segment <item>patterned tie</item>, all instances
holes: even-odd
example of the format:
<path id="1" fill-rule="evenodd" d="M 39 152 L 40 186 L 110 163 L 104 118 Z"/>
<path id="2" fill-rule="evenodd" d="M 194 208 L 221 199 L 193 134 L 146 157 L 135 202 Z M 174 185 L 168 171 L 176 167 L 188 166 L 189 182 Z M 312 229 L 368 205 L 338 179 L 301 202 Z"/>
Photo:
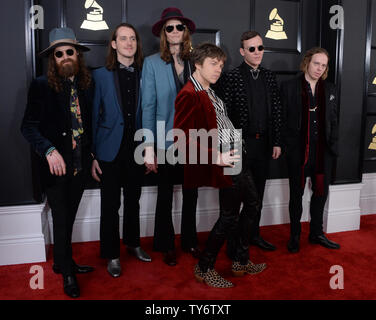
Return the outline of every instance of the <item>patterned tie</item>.
<path id="1" fill-rule="evenodd" d="M 134 67 L 129 66 L 129 67 L 126 66 L 120 63 L 119 65 L 120 69 L 124 69 L 130 72 L 134 72 Z"/>

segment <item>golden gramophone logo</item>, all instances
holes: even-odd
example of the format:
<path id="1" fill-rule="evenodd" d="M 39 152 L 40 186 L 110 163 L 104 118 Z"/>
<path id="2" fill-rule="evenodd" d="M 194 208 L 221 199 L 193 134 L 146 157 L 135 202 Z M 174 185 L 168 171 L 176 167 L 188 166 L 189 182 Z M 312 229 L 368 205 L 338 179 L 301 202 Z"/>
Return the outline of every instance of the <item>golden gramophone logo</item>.
<path id="1" fill-rule="evenodd" d="M 265 37 L 270 39 L 277 40 L 282 40 L 287 39 L 287 36 L 284 30 L 284 20 L 278 15 L 278 11 L 276 7 L 270 12 L 269 16 L 269 20 L 274 22 L 270 25 L 270 31 L 269 29 Z"/>
<path id="2" fill-rule="evenodd" d="M 92 10 L 91 11 L 87 13 L 87 17 L 84 21 L 81 26 L 82 29 L 86 29 L 96 31 L 101 30 L 105 30 L 109 29 L 108 25 L 107 24 L 103 19 L 103 8 L 94 0 L 86 0 L 85 5 L 85 9 L 90 10 Z"/>
<path id="3" fill-rule="evenodd" d="M 368 149 L 372 150 L 376 150 L 376 136 L 374 136 L 371 143 L 370 144 L 368 148 Z M 375 135 L 376 131 L 376 125 L 375 123 L 372 129 L 372 135 Z"/>

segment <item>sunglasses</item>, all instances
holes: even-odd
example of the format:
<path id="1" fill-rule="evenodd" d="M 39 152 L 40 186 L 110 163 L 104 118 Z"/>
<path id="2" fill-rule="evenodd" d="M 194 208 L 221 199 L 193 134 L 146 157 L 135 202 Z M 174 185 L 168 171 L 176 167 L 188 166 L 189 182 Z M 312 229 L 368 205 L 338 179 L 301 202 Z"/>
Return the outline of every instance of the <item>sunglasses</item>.
<path id="1" fill-rule="evenodd" d="M 64 53 L 64 52 L 69 56 L 73 56 L 75 52 L 74 51 L 73 49 L 68 49 L 64 51 L 56 51 L 55 53 L 55 57 L 59 58 L 63 57 Z"/>
<path id="2" fill-rule="evenodd" d="M 165 29 L 167 33 L 171 33 L 174 29 L 176 26 L 177 31 L 184 31 L 185 27 L 185 25 L 183 24 L 178 24 L 176 25 L 169 25 L 165 27 Z"/>
<path id="3" fill-rule="evenodd" d="M 256 47 L 252 46 L 247 49 L 252 53 L 255 52 L 255 49 L 256 51 Z M 258 51 L 262 51 L 264 50 L 264 46 L 263 45 L 259 45 L 257 48 L 258 50 Z"/>

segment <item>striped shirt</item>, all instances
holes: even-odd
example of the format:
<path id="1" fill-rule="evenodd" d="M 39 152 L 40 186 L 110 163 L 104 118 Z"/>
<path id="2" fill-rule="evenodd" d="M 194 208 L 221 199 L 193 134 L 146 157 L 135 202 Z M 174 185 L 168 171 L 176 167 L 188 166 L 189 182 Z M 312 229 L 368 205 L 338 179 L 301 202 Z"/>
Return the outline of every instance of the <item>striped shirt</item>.
<path id="1" fill-rule="evenodd" d="M 235 129 L 231 121 L 228 117 L 226 108 L 224 103 L 215 93 L 210 87 L 206 90 L 202 86 L 191 74 L 190 79 L 194 85 L 195 91 L 206 91 L 208 96 L 212 103 L 216 113 L 216 119 L 218 131 L 218 144 L 223 145 L 237 143 L 241 141 L 241 135 L 239 131 Z"/>

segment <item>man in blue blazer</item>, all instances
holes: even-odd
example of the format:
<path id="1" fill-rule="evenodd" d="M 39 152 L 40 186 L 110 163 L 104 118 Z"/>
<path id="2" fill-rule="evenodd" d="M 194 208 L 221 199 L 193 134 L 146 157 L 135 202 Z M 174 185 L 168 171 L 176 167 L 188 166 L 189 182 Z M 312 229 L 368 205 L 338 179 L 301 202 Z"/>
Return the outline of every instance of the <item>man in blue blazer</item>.
<path id="1" fill-rule="evenodd" d="M 140 248 L 140 241 L 139 202 L 143 177 L 144 166 L 137 165 L 134 159 L 134 153 L 136 146 L 134 139 L 135 131 L 141 127 L 140 90 L 140 76 L 143 59 L 140 38 L 134 27 L 130 24 L 122 23 L 114 30 L 109 46 L 106 66 L 94 71 L 93 75 L 96 84 L 93 107 L 93 153 L 95 157 L 92 167 L 92 175 L 94 179 L 100 182 L 101 194 L 100 249 L 101 257 L 108 260 L 107 269 L 111 276 L 118 277 L 121 273 L 120 257 L 119 210 L 121 203 L 121 188 L 123 188 L 124 203 L 123 228 L 123 242 L 128 247 L 128 251 L 143 261 L 151 261 L 150 256 Z"/>
<path id="2" fill-rule="evenodd" d="M 160 20 L 154 24 L 152 31 L 155 36 L 160 37 L 160 52 L 146 58 L 144 64 L 142 74 L 143 83 L 142 90 L 142 118 L 143 128 L 150 130 L 154 133 L 154 139 L 145 139 L 150 145 L 145 148 L 145 164 L 148 171 L 158 172 L 158 193 L 155 218 L 154 241 L 154 250 L 164 252 L 164 262 L 171 267 L 177 264 L 174 240 L 174 228 L 172 218 L 172 208 L 174 177 L 179 176 L 183 177 L 183 171 L 181 165 L 172 165 L 166 162 L 166 151 L 173 141 L 166 140 L 166 134 L 173 128 L 175 99 L 177 94 L 187 81 L 192 72 L 189 61 L 191 48 L 190 34 L 195 31 L 195 24 L 190 19 L 186 18 L 178 8 L 166 8 L 162 13 Z M 197 258 L 199 254 L 196 227 L 197 188 L 191 189 L 183 189 L 182 223 L 181 232 L 181 239 L 182 249 L 190 253 Z M 154 148 L 158 153 L 154 156 Z"/>

